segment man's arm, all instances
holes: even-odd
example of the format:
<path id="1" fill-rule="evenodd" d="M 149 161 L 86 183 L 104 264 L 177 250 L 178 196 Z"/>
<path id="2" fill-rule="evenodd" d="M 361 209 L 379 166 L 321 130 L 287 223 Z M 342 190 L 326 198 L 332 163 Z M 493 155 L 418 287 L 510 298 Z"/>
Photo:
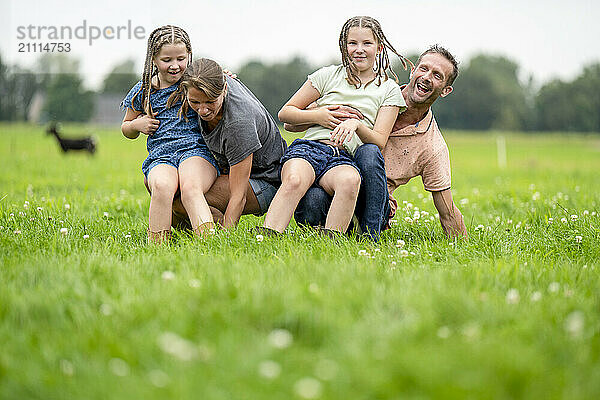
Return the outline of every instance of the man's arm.
<path id="1" fill-rule="evenodd" d="M 230 197 L 225 211 L 223 224 L 225 228 L 236 226 L 245 207 L 247 198 L 247 192 L 251 170 L 253 157 L 253 154 L 251 154 L 240 162 L 230 167 L 229 176 L 229 183 Z"/>
<path id="2" fill-rule="evenodd" d="M 434 204 L 439 214 L 440 222 L 446 235 L 451 238 L 460 236 L 467 237 L 467 233 L 462 214 L 453 202 L 451 190 L 447 188 L 447 190 L 431 192 L 433 197 Z"/>
<path id="3" fill-rule="evenodd" d="M 341 121 L 352 118 L 361 120 L 365 117 L 358 110 L 352 107 L 344 105 L 332 105 L 324 107 L 329 110 L 330 110 L 337 119 Z M 284 129 L 289 132 L 303 132 L 315 124 L 294 124 L 284 123 Z M 317 104 L 314 102 L 305 108 L 308 109 L 313 109 L 317 108 Z"/>

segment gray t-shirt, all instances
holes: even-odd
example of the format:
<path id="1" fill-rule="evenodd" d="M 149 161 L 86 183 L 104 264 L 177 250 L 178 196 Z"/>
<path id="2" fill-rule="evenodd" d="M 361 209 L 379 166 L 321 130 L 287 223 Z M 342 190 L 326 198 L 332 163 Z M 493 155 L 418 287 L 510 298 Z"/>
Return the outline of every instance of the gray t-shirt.
<path id="1" fill-rule="evenodd" d="M 238 80 L 227 76 L 227 93 L 223 103 L 223 117 L 211 132 L 206 132 L 207 124 L 199 117 L 202 134 L 208 147 L 213 154 L 220 168 L 224 174 L 229 174 L 229 168 L 245 159 L 253 153 L 253 160 L 250 178 L 261 179 L 279 184 L 280 180 L 279 174 L 280 160 L 286 150 L 286 143 L 282 137 L 275 121 L 265 108 L 249 89 Z"/>

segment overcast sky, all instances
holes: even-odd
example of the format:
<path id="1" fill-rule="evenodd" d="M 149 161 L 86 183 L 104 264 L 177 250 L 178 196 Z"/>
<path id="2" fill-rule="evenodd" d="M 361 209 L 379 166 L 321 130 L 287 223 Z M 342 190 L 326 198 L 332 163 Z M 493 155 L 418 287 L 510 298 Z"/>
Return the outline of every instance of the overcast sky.
<path id="1" fill-rule="evenodd" d="M 507 56 L 521 65 L 521 78 L 532 75 L 538 84 L 553 78 L 571 79 L 579 73 L 584 65 L 600 61 L 600 1 L 596 0 L 501 0 L 432 0 L 428 1 L 378 0 L 359 1 L 299 0 L 294 1 L 276 0 L 254 1 L 230 0 L 149 0 L 141 2 L 129 0 L 103 0 L 90 3 L 79 0 L 48 1 L 32 0 L 0 0 L 0 52 L 5 63 L 31 66 L 40 53 L 18 52 L 20 42 L 56 42 L 47 38 L 47 31 L 43 32 L 44 38 L 32 40 L 19 38 L 19 27 L 33 26 L 37 37 L 37 26 L 68 26 L 74 29 L 84 24 L 100 28 L 126 26 L 130 20 L 132 28 L 139 27 L 145 31 L 144 39 L 98 39 L 89 44 L 89 30 L 86 39 L 62 40 L 71 44 L 71 55 L 81 59 L 81 72 L 90 86 L 95 87 L 115 64 L 129 58 L 134 60 L 140 72 L 145 54 L 147 36 L 153 28 L 166 24 L 174 24 L 182 27 L 189 33 L 196 56 L 206 56 L 235 71 L 245 61 L 255 58 L 265 62 L 286 60 L 295 55 L 303 55 L 314 65 L 321 65 L 333 59 L 338 59 L 338 34 L 345 20 L 354 15 L 369 15 L 379 20 L 387 37 L 401 53 L 421 52 L 433 43 L 440 43 L 452 51 L 459 59 L 467 62 L 471 55 L 482 52 Z"/>

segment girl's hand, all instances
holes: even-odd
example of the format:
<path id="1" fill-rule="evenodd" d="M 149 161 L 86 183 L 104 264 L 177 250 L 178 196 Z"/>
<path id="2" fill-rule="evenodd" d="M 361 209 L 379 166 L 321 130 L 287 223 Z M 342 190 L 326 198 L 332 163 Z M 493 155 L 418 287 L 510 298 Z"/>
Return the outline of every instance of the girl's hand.
<path id="1" fill-rule="evenodd" d="M 356 119 L 347 119 L 335 127 L 331 134 L 330 139 L 336 146 L 342 146 L 346 142 L 350 141 L 352 137 L 356 132 L 359 126 L 360 122 Z"/>
<path id="2" fill-rule="evenodd" d="M 134 124 L 134 129 L 143 134 L 148 135 L 153 135 L 159 127 L 160 121 L 147 115 L 143 114 L 138 117 L 133 121 L 135 125 Z"/>
<path id="3" fill-rule="evenodd" d="M 329 105 L 331 106 L 322 107 L 315 111 L 319 114 L 317 114 L 317 123 L 325 128 L 334 129 L 345 119 L 349 118 L 349 114 L 345 112 L 339 110 L 340 106 L 336 105 Z"/>

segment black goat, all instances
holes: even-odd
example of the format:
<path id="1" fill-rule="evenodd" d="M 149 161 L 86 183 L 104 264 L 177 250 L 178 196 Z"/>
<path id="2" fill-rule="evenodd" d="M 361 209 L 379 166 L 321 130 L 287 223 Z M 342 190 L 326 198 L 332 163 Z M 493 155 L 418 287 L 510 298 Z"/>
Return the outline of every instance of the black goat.
<path id="1" fill-rule="evenodd" d="M 91 154 L 94 154 L 96 150 L 96 142 L 92 136 L 88 136 L 80 138 L 75 139 L 71 139 L 61 138 L 59 130 L 59 124 L 53 123 L 47 128 L 47 134 L 51 134 L 55 136 L 58 141 L 61 148 L 64 153 L 71 150 L 83 150 L 87 151 Z"/>

